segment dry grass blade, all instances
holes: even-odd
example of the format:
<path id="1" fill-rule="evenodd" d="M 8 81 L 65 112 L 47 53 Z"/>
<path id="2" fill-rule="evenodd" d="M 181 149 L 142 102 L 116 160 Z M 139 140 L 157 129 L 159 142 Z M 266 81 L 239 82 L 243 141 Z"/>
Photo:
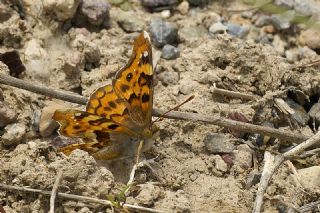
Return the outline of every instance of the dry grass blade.
<path id="1" fill-rule="evenodd" d="M 55 205 L 54 206 L 56 195 L 57 195 L 57 191 L 63 176 L 62 170 L 61 169 L 58 173 L 54 184 L 53 187 L 51 194 L 50 201 L 50 208 L 49 213 L 54 213 Z"/>

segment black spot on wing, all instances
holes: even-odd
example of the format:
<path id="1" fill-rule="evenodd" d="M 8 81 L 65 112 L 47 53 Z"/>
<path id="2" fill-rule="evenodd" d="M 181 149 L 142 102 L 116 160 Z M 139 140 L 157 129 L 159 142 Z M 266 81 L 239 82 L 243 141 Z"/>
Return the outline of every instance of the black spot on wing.
<path id="1" fill-rule="evenodd" d="M 150 96 L 147 94 L 143 94 L 141 99 L 143 103 L 145 103 L 149 101 L 150 100 Z"/>
<path id="2" fill-rule="evenodd" d="M 116 124 L 112 124 L 108 126 L 109 129 L 114 130 L 120 126 Z"/>
<path id="3" fill-rule="evenodd" d="M 138 82 L 141 87 L 145 85 L 147 85 L 150 89 L 153 83 L 153 77 L 152 75 L 148 75 L 143 72 L 142 72 L 140 76 L 139 77 Z"/>
<path id="4" fill-rule="evenodd" d="M 126 92 L 130 87 L 128 85 L 124 84 L 123 83 L 120 87 L 120 88 L 122 92 Z"/>
<path id="5" fill-rule="evenodd" d="M 89 123 L 91 125 L 96 126 L 101 124 L 106 121 L 105 118 L 101 118 L 94 120 L 90 120 Z"/>
<path id="6" fill-rule="evenodd" d="M 114 101 L 110 101 L 107 103 L 111 106 L 109 107 L 116 108 L 117 106 Z"/>
<path id="7" fill-rule="evenodd" d="M 79 125 L 75 125 L 72 127 L 76 130 L 82 129 L 81 128 L 81 126 Z"/>
<path id="8" fill-rule="evenodd" d="M 130 82 L 133 76 L 132 73 L 128 73 L 126 77 L 126 79 L 129 83 Z"/>

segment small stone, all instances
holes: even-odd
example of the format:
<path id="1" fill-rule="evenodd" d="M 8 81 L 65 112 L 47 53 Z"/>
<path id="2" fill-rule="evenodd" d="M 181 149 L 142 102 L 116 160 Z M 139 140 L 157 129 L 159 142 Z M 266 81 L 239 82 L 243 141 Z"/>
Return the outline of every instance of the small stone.
<path id="1" fill-rule="evenodd" d="M 212 70 L 210 70 L 206 72 L 200 76 L 199 75 L 199 79 L 198 81 L 203 84 L 212 84 L 221 80 L 216 73 L 211 71 Z M 214 89 L 210 87 L 210 92 L 214 91 L 212 90 Z"/>
<path id="2" fill-rule="evenodd" d="M 163 47 L 162 52 L 162 53 L 161 57 L 168 60 L 175 59 L 179 57 L 180 53 L 179 49 L 171 45 L 167 44 Z"/>
<path id="3" fill-rule="evenodd" d="M 286 58 L 288 62 L 293 63 L 299 60 L 299 53 L 298 49 L 288 49 L 290 50 L 286 50 L 285 53 Z"/>
<path id="4" fill-rule="evenodd" d="M 227 23 L 226 25 L 227 29 L 227 32 L 231 35 L 241 38 L 243 38 L 247 36 L 249 32 L 249 27 L 245 27 L 240 25 L 231 23 Z"/>
<path id="5" fill-rule="evenodd" d="M 221 34 L 226 33 L 227 27 L 220 22 L 218 22 L 213 24 L 212 24 L 209 29 L 209 32 L 213 34 Z"/>
<path id="6" fill-rule="evenodd" d="M 196 40 L 202 37 L 207 33 L 207 29 L 205 27 L 201 26 L 191 26 L 189 27 L 185 27 L 180 30 L 179 29 L 179 34 L 180 40 L 184 42 L 185 41 L 191 41 Z"/>
<path id="7" fill-rule="evenodd" d="M 165 19 L 169 18 L 171 15 L 171 14 L 170 10 L 165 10 L 161 11 L 161 17 Z"/>
<path id="8" fill-rule="evenodd" d="M 215 155 L 214 158 L 215 168 L 219 171 L 223 172 L 227 172 L 228 168 L 228 166 L 226 162 L 222 159 L 220 155 Z"/>
<path id="9" fill-rule="evenodd" d="M 161 191 L 159 187 L 151 183 L 145 183 L 147 184 L 143 184 L 139 185 L 140 188 L 139 193 L 136 197 L 136 200 L 138 200 L 139 204 L 148 206 L 152 206 L 157 199 L 158 199 L 161 194 Z"/>
<path id="10" fill-rule="evenodd" d="M 234 159 L 234 166 L 239 167 L 243 169 L 248 169 L 252 167 L 252 151 L 249 146 L 245 144 L 242 144 L 238 146 L 237 150 L 235 150 L 233 151 Z"/>
<path id="11" fill-rule="evenodd" d="M 178 39 L 178 29 L 176 25 L 172 23 L 161 20 L 153 20 L 150 25 L 150 30 L 151 36 L 156 47 L 162 47 L 166 44 L 173 44 L 177 43 Z"/>
<path id="12" fill-rule="evenodd" d="M 89 23 L 94 26 L 99 26 L 108 21 L 109 17 L 109 14 L 110 6 L 107 0 L 84 0 L 86 1 L 82 1 L 79 7 L 79 12 L 81 17 L 76 17 L 78 18 L 82 18 Z"/>
<path id="13" fill-rule="evenodd" d="M 258 43 L 267 44 L 272 45 L 273 39 L 274 41 L 274 36 L 270 34 L 262 34 L 264 35 L 260 35 L 255 38 L 255 42 Z"/>
<path id="14" fill-rule="evenodd" d="M 309 188 L 319 188 L 320 186 L 320 166 L 313 166 L 311 167 L 297 170 L 298 173 L 300 177 L 299 179 L 304 187 Z"/>
<path id="15" fill-rule="evenodd" d="M 185 95 L 188 95 L 194 92 L 198 87 L 198 83 L 194 81 L 190 81 L 190 79 L 187 80 L 189 81 L 182 83 L 184 82 L 180 82 L 179 91 L 181 93 Z"/>
<path id="16" fill-rule="evenodd" d="M 260 16 L 256 19 L 256 20 L 254 24 L 256 25 L 254 26 L 261 27 L 262 27 L 271 23 L 271 17 L 266 15 L 262 15 Z"/>
<path id="17" fill-rule="evenodd" d="M 94 43 L 90 41 L 82 34 L 78 34 L 74 40 L 71 45 L 83 53 L 85 57 L 85 61 L 88 63 L 96 63 L 100 61 L 101 53 L 99 47 Z"/>
<path id="18" fill-rule="evenodd" d="M 320 49 L 320 33 L 318 29 L 312 28 L 310 28 L 306 30 L 301 32 L 301 33 L 298 40 L 301 45 L 305 45 L 312 49 L 317 50 L 315 49 Z"/>
<path id="19" fill-rule="evenodd" d="M 229 138 L 222 134 L 216 133 L 207 134 L 203 141 L 207 150 L 212 154 L 229 153 L 233 152 L 233 151 L 235 148 L 235 146 L 231 143 Z"/>
<path id="20" fill-rule="evenodd" d="M 75 14 L 80 2 L 80 0 L 44 0 L 43 3 L 43 9 L 49 12 L 53 12 L 56 16 L 59 21 L 64 21 L 73 18 L 74 14 Z"/>
<path id="21" fill-rule="evenodd" d="M 187 1 L 183 1 L 177 6 L 177 9 L 182 15 L 186 15 L 189 11 L 189 2 Z"/>
<path id="22" fill-rule="evenodd" d="M 246 189 L 248 189 L 257 184 L 257 182 L 258 184 L 261 178 L 261 174 L 260 173 L 256 171 L 252 171 L 248 176 L 246 182 Z"/>
<path id="23" fill-rule="evenodd" d="M 295 102 L 291 99 L 287 98 L 285 101 L 294 112 L 291 116 L 293 119 L 301 125 L 303 126 L 307 125 L 307 124 L 309 120 L 309 116 L 303 107 L 304 106 L 302 106 Z"/>
<path id="24" fill-rule="evenodd" d="M 296 15 L 294 10 L 289 10 L 284 13 L 280 14 L 273 14 L 270 19 L 271 24 L 278 30 L 281 31 L 281 30 L 285 30 L 290 28 L 291 24 L 290 22 L 294 19 Z"/>
<path id="25" fill-rule="evenodd" d="M 163 72 L 157 75 L 158 79 L 166 86 L 167 85 L 177 84 L 179 80 L 179 77 L 177 72 L 169 71 L 167 72 Z"/>
<path id="26" fill-rule="evenodd" d="M 26 133 L 26 127 L 24 124 L 20 123 L 13 123 L 15 124 L 10 124 L 5 127 L 5 132 L 2 136 L 2 141 L 3 145 L 9 146 L 13 145 L 17 145 L 21 143 Z"/>
<path id="27" fill-rule="evenodd" d="M 52 119 L 52 117 L 54 113 L 57 109 L 66 109 L 67 107 L 66 105 L 56 104 L 51 104 L 51 105 L 44 107 L 42 110 L 39 123 L 39 131 L 41 136 L 43 137 L 47 137 L 51 135 L 57 128 L 59 125 L 57 122 Z"/>
<path id="28" fill-rule="evenodd" d="M 141 0 L 141 4 L 145 7 L 152 9 L 161 7 L 170 6 L 168 7 L 178 4 L 178 0 Z"/>
<path id="29" fill-rule="evenodd" d="M 9 106 L 6 102 L 2 102 L 1 100 L 0 105 L 0 127 L 3 127 L 7 125 L 16 121 L 17 117 L 17 115 L 15 111 L 9 107 Z"/>
<path id="30" fill-rule="evenodd" d="M 309 16 L 316 15 L 320 13 L 320 5 L 318 1 L 312 0 L 304 1 L 306 0 L 295 0 L 294 3 L 294 9 L 299 13 L 305 16 Z"/>
<path id="31" fill-rule="evenodd" d="M 122 29 L 127 32 L 139 32 L 143 30 L 144 26 L 145 25 L 143 20 L 139 19 L 136 15 L 131 12 L 118 12 L 116 18 L 117 22 Z"/>

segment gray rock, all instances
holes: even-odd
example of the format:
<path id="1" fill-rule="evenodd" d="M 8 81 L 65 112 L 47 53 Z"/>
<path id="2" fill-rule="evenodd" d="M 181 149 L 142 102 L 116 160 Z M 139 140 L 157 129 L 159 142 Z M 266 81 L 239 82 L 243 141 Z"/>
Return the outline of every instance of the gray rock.
<path id="1" fill-rule="evenodd" d="M 227 27 L 227 31 L 230 35 L 235 36 L 241 38 L 243 38 L 247 36 L 249 32 L 249 27 L 245 27 L 237 24 L 231 23 L 227 23 L 225 26 Z"/>
<path id="2" fill-rule="evenodd" d="M 209 32 L 213 34 L 222 34 L 226 32 L 227 28 L 227 27 L 220 22 L 219 22 L 212 24 L 209 29 Z"/>
<path id="3" fill-rule="evenodd" d="M 170 60 L 171 59 L 175 59 L 179 57 L 180 53 L 179 49 L 171 45 L 167 44 L 163 47 L 162 52 L 161 58 L 162 56 L 162 58 Z"/>
<path id="4" fill-rule="evenodd" d="M 17 117 L 17 116 L 16 112 L 7 105 L 7 103 L 1 101 L 0 104 L 0 127 L 3 127 L 12 122 L 16 121 Z"/>
<path id="5" fill-rule="evenodd" d="M 141 4 L 145 7 L 152 9 L 152 8 L 156 8 L 169 6 L 173 6 L 178 4 L 178 0 L 141 0 Z"/>
<path id="6" fill-rule="evenodd" d="M 162 47 L 166 44 L 173 44 L 177 43 L 178 39 L 178 29 L 176 25 L 172 23 L 161 20 L 153 20 L 150 25 L 150 30 L 151 36 L 156 47 Z"/>
<path id="7" fill-rule="evenodd" d="M 191 4 L 189 5 L 196 6 L 200 6 L 208 4 L 210 1 L 211 0 L 189 0 L 187 1 Z"/>
<path id="8" fill-rule="evenodd" d="M 143 20 L 139 19 L 137 16 L 130 12 L 118 12 L 117 16 L 116 17 L 117 22 L 122 29 L 127 32 L 139 32 L 143 30 L 144 26 L 145 25 Z"/>
<path id="9" fill-rule="evenodd" d="M 147 183 L 145 184 L 140 184 L 139 187 L 139 194 L 135 197 L 138 202 L 143 205 L 150 206 L 154 204 L 155 200 L 157 200 L 161 194 L 161 190 L 159 187 L 152 183 Z"/>
<path id="10" fill-rule="evenodd" d="M 260 16 L 256 19 L 256 20 L 254 24 L 256 25 L 254 26 L 261 27 L 262 27 L 266 25 L 270 24 L 271 20 L 271 17 L 266 15 L 262 15 Z"/>
<path id="11" fill-rule="evenodd" d="M 212 133 L 205 136 L 203 143 L 204 142 L 206 148 L 210 153 L 214 154 L 227 153 L 231 153 L 235 148 L 235 146 L 231 143 L 229 138 L 226 136 L 222 134 L 216 133 Z"/>
<path id="12" fill-rule="evenodd" d="M 82 1 L 79 7 L 79 12 L 82 17 L 76 17 L 81 19 L 83 19 L 88 22 L 92 25 L 95 26 L 99 26 L 108 21 L 109 17 L 109 14 L 110 6 L 107 0 L 85 0 L 83 1 Z"/>
<path id="13" fill-rule="evenodd" d="M 5 127 L 5 132 L 2 136 L 2 143 L 7 146 L 20 144 L 24 138 L 24 137 L 26 133 L 26 127 L 24 124 L 20 123 L 16 123 L 14 124 L 10 124 Z"/>
<path id="14" fill-rule="evenodd" d="M 308 114 L 302 106 L 295 102 L 291 99 L 290 100 L 289 98 L 284 101 L 290 106 L 290 108 L 294 110 L 294 112 L 291 116 L 296 122 L 303 126 L 307 125 L 309 119 L 309 115 Z"/>
<path id="15" fill-rule="evenodd" d="M 190 41 L 197 40 L 197 39 L 202 37 L 207 33 L 207 29 L 205 27 L 201 26 L 191 26 L 189 27 L 185 27 L 179 30 L 179 36 L 181 41 Z"/>
<path id="16" fill-rule="evenodd" d="M 256 171 L 252 171 L 248 176 L 246 182 L 246 189 L 248 189 L 260 182 L 261 176 L 261 174 L 260 173 Z"/>
<path id="17" fill-rule="evenodd" d="M 294 7 L 295 10 L 301 14 L 305 16 L 310 16 L 318 14 L 320 11 L 320 4 L 317 2 L 313 0 L 307 0 L 309 1 L 303 0 L 295 0 Z"/>
<path id="18" fill-rule="evenodd" d="M 270 34 L 262 34 L 264 35 L 260 35 L 255 38 L 255 42 L 259 43 L 272 45 L 273 39 L 274 41 L 274 36 Z"/>
<path id="19" fill-rule="evenodd" d="M 289 29 L 291 25 L 291 20 L 292 22 L 295 16 L 296 15 L 294 10 L 289 10 L 284 13 L 280 14 L 276 14 L 272 15 L 270 19 L 270 23 L 278 30 L 284 30 Z"/>
<path id="20" fill-rule="evenodd" d="M 178 80 L 179 82 L 179 77 L 178 73 L 171 71 L 167 71 L 169 72 L 163 72 L 157 75 L 158 78 L 164 85 L 177 84 Z"/>

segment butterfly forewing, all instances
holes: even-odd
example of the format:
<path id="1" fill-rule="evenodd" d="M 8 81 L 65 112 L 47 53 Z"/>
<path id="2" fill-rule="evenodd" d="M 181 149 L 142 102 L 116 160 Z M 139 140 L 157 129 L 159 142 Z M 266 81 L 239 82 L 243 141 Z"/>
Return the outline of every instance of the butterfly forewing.
<path id="1" fill-rule="evenodd" d="M 132 54 L 128 64 L 117 73 L 115 78 L 113 82 L 113 86 L 115 91 L 118 96 L 124 99 L 128 102 L 128 108 L 131 119 L 140 127 L 145 127 L 150 126 L 151 122 L 151 118 L 153 97 L 153 92 L 152 88 L 153 84 L 153 77 L 152 54 L 152 49 L 149 36 L 145 31 L 139 36 L 135 39 Z"/>

